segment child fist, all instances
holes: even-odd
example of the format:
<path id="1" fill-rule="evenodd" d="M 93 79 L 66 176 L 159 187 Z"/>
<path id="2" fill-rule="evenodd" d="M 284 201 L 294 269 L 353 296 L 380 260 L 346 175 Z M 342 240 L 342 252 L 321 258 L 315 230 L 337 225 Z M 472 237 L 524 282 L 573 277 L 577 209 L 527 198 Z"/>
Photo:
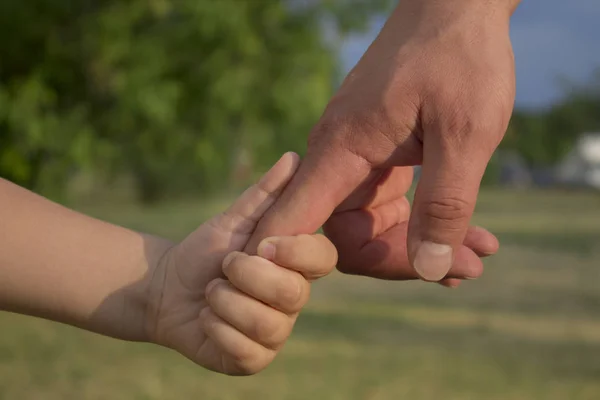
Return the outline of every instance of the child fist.
<path id="1" fill-rule="evenodd" d="M 201 226 L 181 243 L 169 249 L 155 266 L 149 286 L 149 306 L 145 324 L 150 341 L 174 349 L 198 364 L 214 371 L 232 375 L 254 374 L 265 368 L 274 358 L 289 336 L 299 312 L 308 300 L 311 281 L 329 274 L 337 263 L 337 252 L 332 243 L 322 235 L 303 235 L 292 237 L 274 237 L 263 240 L 258 249 L 258 256 L 241 253 L 260 219 L 273 203 L 294 174 L 298 165 L 298 156 L 289 152 L 255 185 L 250 188 L 225 212 L 216 216 Z"/>
<path id="2" fill-rule="evenodd" d="M 200 315 L 206 339 L 198 354 L 207 361 L 205 365 L 211 369 L 232 374 L 248 374 L 260 371 L 272 361 L 290 335 L 299 312 L 309 300 L 310 281 L 329 274 L 335 266 L 337 259 L 335 247 L 322 235 L 300 235 L 302 236 L 266 239 L 259 248 L 259 257 L 233 251 L 224 260 L 222 269 L 226 279 L 218 278 L 210 282 L 206 289 L 207 306 Z"/>

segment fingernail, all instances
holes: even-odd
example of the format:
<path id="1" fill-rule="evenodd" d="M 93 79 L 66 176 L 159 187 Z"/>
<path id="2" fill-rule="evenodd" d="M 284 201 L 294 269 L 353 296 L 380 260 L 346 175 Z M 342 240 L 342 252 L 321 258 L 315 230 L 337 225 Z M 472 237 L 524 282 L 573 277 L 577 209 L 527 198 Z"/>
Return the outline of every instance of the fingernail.
<path id="1" fill-rule="evenodd" d="M 257 250 L 257 254 L 262 257 L 269 260 L 274 260 L 275 256 L 277 238 L 269 238 L 260 243 Z"/>
<path id="2" fill-rule="evenodd" d="M 480 249 L 481 257 L 487 257 L 495 255 L 499 251 L 500 244 L 497 237 L 492 233 L 488 230 L 482 227 L 478 226 L 474 226 L 472 231 L 485 235 L 488 239 L 484 243 L 490 248 Z"/>
<path id="3" fill-rule="evenodd" d="M 220 280 L 218 279 L 214 279 L 208 283 L 205 289 L 205 296 L 208 296 L 214 287 L 218 284 Z"/>
<path id="4" fill-rule="evenodd" d="M 228 266 L 235 257 L 236 257 L 237 253 L 238 252 L 231 252 L 223 259 L 222 266 L 223 269 L 227 268 Z"/>
<path id="5" fill-rule="evenodd" d="M 452 246 L 425 241 L 419 245 L 414 262 L 414 267 L 419 276 L 423 279 L 429 281 L 439 281 L 446 276 L 452 265 Z"/>
<path id="6" fill-rule="evenodd" d="M 451 289 L 456 289 L 461 285 L 459 284 L 454 284 L 456 283 L 450 284 L 443 284 L 439 282 L 436 282 L 438 285 L 444 287 L 442 288 Z"/>

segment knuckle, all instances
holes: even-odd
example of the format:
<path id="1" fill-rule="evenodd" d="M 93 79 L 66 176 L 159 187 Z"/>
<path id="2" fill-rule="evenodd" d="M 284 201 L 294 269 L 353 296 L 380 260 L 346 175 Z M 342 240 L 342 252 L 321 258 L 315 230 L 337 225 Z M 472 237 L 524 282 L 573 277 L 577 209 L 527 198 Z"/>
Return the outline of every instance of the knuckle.
<path id="1" fill-rule="evenodd" d="M 256 272 L 256 264 L 264 262 L 263 258 L 256 256 L 251 256 L 242 253 L 237 256 L 224 271 L 225 276 L 228 278 L 233 285 L 239 288 L 240 286 L 244 287 L 248 285 L 249 281 Z"/>
<path id="2" fill-rule="evenodd" d="M 202 321 L 206 321 L 211 318 L 212 311 L 211 311 L 209 307 L 205 307 L 200 311 L 199 315 L 199 319 Z"/>
<path id="3" fill-rule="evenodd" d="M 226 210 L 207 221 L 207 224 L 212 228 L 218 232 L 221 232 L 225 234 L 244 234 L 251 230 L 254 226 L 254 221 L 246 219 L 240 215 L 233 213 L 228 210 Z"/>
<path id="4" fill-rule="evenodd" d="M 308 139 L 308 147 L 320 152 L 324 152 L 336 150 L 342 148 L 356 153 L 364 147 L 373 144 L 372 137 L 374 132 L 379 132 L 379 115 L 371 110 L 355 110 L 350 112 L 341 105 L 340 106 L 328 109 L 311 132 Z M 331 106 L 342 101 L 341 99 L 330 103 Z M 372 135 L 365 135 L 364 132 L 370 132 Z"/>
<path id="5" fill-rule="evenodd" d="M 281 309 L 287 312 L 294 313 L 300 311 L 307 299 L 309 289 L 306 280 L 297 273 L 293 273 L 293 275 L 283 280 L 278 286 L 276 290 L 276 302 L 280 305 Z"/>
<path id="6" fill-rule="evenodd" d="M 326 148 L 345 149 L 355 156 L 359 162 L 371 165 L 380 165 L 388 161 L 390 155 L 400 143 L 407 136 L 405 127 L 400 123 L 393 121 L 384 107 L 370 107 L 363 109 L 340 112 L 336 110 L 325 115 L 309 139 L 309 146 Z"/>
<path id="7" fill-rule="evenodd" d="M 228 300 L 227 299 L 230 287 L 228 281 L 221 281 L 215 285 L 210 291 L 207 296 L 208 303 L 213 305 L 221 303 Z"/>
<path id="8" fill-rule="evenodd" d="M 471 206 L 467 200 L 457 196 L 447 196 L 445 197 L 427 200 L 424 204 L 423 211 L 424 216 L 430 220 L 438 221 L 442 223 L 453 223 L 462 222 L 469 219 Z"/>
<path id="9" fill-rule="evenodd" d="M 259 349 L 259 350 L 250 348 L 250 346 L 242 347 L 236 352 L 230 355 L 235 371 L 235 375 L 244 376 L 248 376 L 253 375 L 263 370 L 268 365 L 272 358 L 266 349 Z"/>
<path id="10" fill-rule="evenodd" d="M 440 120 L 438 131 L 441 132 L 441 143 L 444 148 L 452 153 L 476 150 L 481 150 L 491 154 L 498 145 L 503 132 L 501 127 L 487 115 L 479 111 L 466 111 L 460 107 L 446 113 L 445 117 Z"/>
<path id="11" fill-rule="evenodd" d="M 442 142 L 449 150 L 464 151 L 465 146 L 471 147 L 476 146 L 488 151 L 495 149 L 499 143 L 507 127 L 512 107 L 497 99 L 497 95 L 489 95 L 495 92 L 486 81 L 466 84 L 440 84 L 436 86 L 437 91 L 429 95 L 435 99 L 433 107 L 429 107 L 425 112 L 423 121 L 425 130 L 430 129 L 435 132 L 439 132 Z M 481 140 L 484 136 L 487 140 Z"/>
<path id="12" fill-rule="evenodd" d="M 310 133 L 307 141 L 308 148 L 319 148 L 338 139 L 346 132 L 347 132 L 351 124 L 348 117 L 346 115 L 336 111 L 331 110 L 327 110 Z"/>
<path id="13" fill-rule="evenodd" d="M 223 272 L 230 280 L 238 282 L 243 281 L 245 273 L 247 263 L 247 259 L 243 254 L 239 254 L 232 260 L 223 268 Z"/>
<path id="14" fill-rule="evenodd" d="M 261 370 L 260 364 L 258 363 L 254 354 L 245 353 L 241 350 L 235 353 L 230 354 L 234 367 L 234 369 L 237 375 L 246 376 L 255 374 Z"/>
<path id="15" fill-rule="evenodd" d="M 442 125 L 442 131 L 451 138 L 456 138 L 476 130 L 476 126 L 478 122 L 471 111 L 465 111 L 458 107 L 457 107 L 447 111 L 445 118 L 440 121 Z"/>
<path id="16" fill-rule="evenodd" d="M 259 342 L 268 347 L 273 348 L 277 348 L 287 337 L 289 329 L 287 323 L 282 323 L 273 318 L 273 319 L 264 318 L 256 321 L 254 328 L 254 336 Z"/>
<path id="17" fill-rule="evenodd" d="M 206 307 L 201 310 L 199 314 L 199 318 L 202 323 L 205 333 L 209 334 L 215 328 L 215 324 L 219 323 L 220 319 L 213 311 L 210 307 Z"/>

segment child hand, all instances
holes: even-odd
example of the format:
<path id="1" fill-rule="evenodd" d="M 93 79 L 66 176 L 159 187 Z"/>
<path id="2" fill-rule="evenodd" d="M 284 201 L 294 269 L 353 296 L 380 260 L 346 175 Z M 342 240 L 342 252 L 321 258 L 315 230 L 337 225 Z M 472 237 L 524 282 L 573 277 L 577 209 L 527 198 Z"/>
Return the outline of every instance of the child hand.
<path id="1" fill-rule="evenodd" d="M 264 239 L 258 249 L 258 257 L 241 252 L 261 217 L 265 213 L 294 174 L 298 164 L 297 156 L 290 153 L 285 155 L 258 183 L 250 188 L 226 211 L 202 225 L 182 242 L 168 251 L 155 268 L 149 296 L 151 300 L 146 323 L 150 341 L 174 349 L 198 364 L 214 371 L 232 375 L 254 374 L 265 368 L 274 358 L 289 336 L 299 312 L 309 299 L 310 281 L 330 274 L 337 261 L 337 253 L 332 243 L 322 235 L 305 235 Z"/>
<path id="2" fill-rule="evenodd" d="M 335 267 L 337 254 L 332 244 L 322 235 L 302 235 L 294 237 L 284 237 L 263 241 L 258 253 L 268 259 L 239 252 L 230 253 L 223 262 L 223 271 L 227 279 L 217 279 L 210 282 L 206 289 L 207 306 L 201 311 L 200 318 L 207 338 L 196 355 L 207 368 L 231 374 L 249 374 L 258 372 L 267 366 L 281 349 L 291 332 L 299 312 L 308 301 L 310 289 L 310 281 L 326 275 Z M 272 250 L 266 250 L 272 245 Z"/>

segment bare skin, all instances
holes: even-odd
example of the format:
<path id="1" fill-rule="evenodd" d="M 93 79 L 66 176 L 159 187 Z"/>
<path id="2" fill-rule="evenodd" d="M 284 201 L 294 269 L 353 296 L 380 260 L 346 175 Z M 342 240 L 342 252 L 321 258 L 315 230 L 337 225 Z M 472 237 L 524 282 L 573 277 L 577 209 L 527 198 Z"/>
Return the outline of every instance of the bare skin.
<path id="1" fill-rule="evenodd" d="M 309 298 L 310 282 L 326 275 L 336 266 L 337 253 L 332 243 L 322 235 L 306 235 L 268 238 L 260 243 L 256 257 L 241 252 L 261 217 L 271 206 L 297 169 L 298 156 L 287 153 L 257 184 L 250 188 L 225 212 L 210 219 L 180 243 L 142 234 L 88 217 L 58 205 L 8 182 L 0 179 L 0 309 L 61 322 L 124 340 L 150 342 L 176 350 L 199 365 L 218 372 L 234 375 L 254 374 L 269 365 L 290 335 L 298 314 Z"/>
<path id="2" fill-rule="evenodd" d="M 401 0 L 377 38 L 347 77 L 310 135 L 307 154 L 297 174 L 279 199 L 262 220 L 246 248 L 248 252 L 254 252 L 260 240 L 275 233 L 282 234 L 311 233 L 324 224 L 325 232 L 337 247 L 340 255 L 339 269 L 343 272 L 385 279 L 407 280 L 412 279 L 440 282 L 448 286 L 457 286 L 461 279 L 476 279 L 483 271 L 482 257 L 494 254 L 498 249 L 498 240 L 484 228 L 469 227 L 481 180 L 491 156 L 505 133 L 513 108 L 515 92 L 514 60 L 509 35 L 509 22 L 519 0 Z M 423 165 L 411 212 L 405 196 L 412 181 L 413 165 Z"/>

